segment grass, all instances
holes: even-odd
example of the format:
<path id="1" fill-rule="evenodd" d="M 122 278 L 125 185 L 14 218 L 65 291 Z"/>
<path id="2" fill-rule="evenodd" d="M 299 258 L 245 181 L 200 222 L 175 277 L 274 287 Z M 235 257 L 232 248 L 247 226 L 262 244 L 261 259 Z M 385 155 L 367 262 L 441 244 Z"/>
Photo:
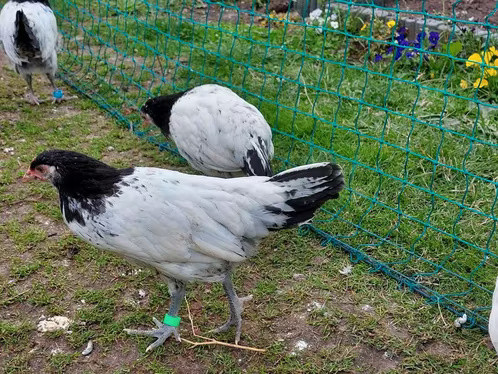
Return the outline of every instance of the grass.
<path id="1" fill-rule="evenodd" d="M 161 317 L 168 304 L 167 287 L 149 270 L 139 272 L 123 260 L 96 249 L 73 237 L 62 222 L 55 190 L 44 183 L 22 184 L 18 180 L 35 154 L 49 147 L 76 149 L 117 166 L 141 165 L 167 167 L 192 172 L 180 159 L 135 136 L 98 110 L 92 101 L 81 98 L 56 107 L 48 104 L 35 108 L 23 103 L 24 83 L 17 75 L 5 68 L 0 71 L 0 148 L 14 147 L 14 156 L 1 151 L 0 200 L 0 308 L 2 319 L 0 326 L 0 365 L 6 373 L 49 372 L 167 373 L 172 372 L 298 372 L 401 373 L 494 372 L 497 362 L 484 334 L 477 329 L 454 329 L 452 322 L 454 316 L 404 289 L 387 277 L 370 273 L 367 264 L 355 264 L 349 277 L 338 272 L 351 262 L 349 256 L 331 246 L 322 247 L 315 236 L 300 236 L 295 229 L 273 234 L 262 244 L 259 255 L 239 268 L 235 281 L 239 294 L 255 294 L 244 313 L 243 344 L 268 348 L 264 355 L 218 347 L 195 348 L 171 341 L 150 354 L 144 353 L 150 339 L 124 335 L 122 329 L 150 326 L 152 316 Z M 75 85 L 93 95 L 125 121 L 136 121 L 134 106 L 142 103 L 148 90 L 157 94 L 213 80 L 232 86 L 261 109 L 275 131 L 276 169 L 307 162 L 337 159 L 349 177 L 349 190 L 322 213 L 316 225 L 336 235 L 342 240 L 410 275 L 418 275 L 419 282 L 441 293 L 467 292 L 452 299 L 486 316 L 490 293 L 470 287 L 467 280 L 458 280 L 449 270 L 490 290 L 496 275 L 496 256 L 491 252 L 483 267 L 484 248 L 496 248 L 496 237 L 492 235 L 493 221 L 485 216 L 493 214 L 495 191 L 487 180 L 464 177 L 452 168 L 465 169 L 485 179 L 494 178 L 496 140 L 495 111 L 483 115 L 475 104 L 431 90 L 444 87 L 444 77 L 435 77 L 418 86 L 357 70 L 361 65 L 343 66 L 316 59 L 324 45 L 331 61 L 341 61 L 351 40 L 332 35 L 325 39 L 311 30 L 305 44 L 298 28 L 279 27 L 270 34 L 262 27 L 239 24 L 237 32 L 248 39 L 232 37 L 235 25 L 224 23 L 211 29 L 162 13 L 155 30 L 133 22 L 135 16 L 103 11 L 104 3 L 76 2 L 101 12 L 107 24 L 122 27 L 126 20 L 129 34 L 122 34 L 103 24 L 99 25 L 68 2 L 56 1 L 54 7 L 87 28 L 86 40 L 80 29 L 62 21 L 59 27 L 73 38 L 63 44 L 71 53 L 61 53 L 62 70 Z M 220 285 L 192 284 L 187 294 L 197 326 L 204 332 L 225 321 L 228 309 Z M 41 315 L 65 315 L 74 321 L 70 334 L 39 334 L 35 326 Z M 156 132 L 136 126 L 135 131 L 161 145 L 165 140 Z M 92 338 L 96 350 L 86 359 L 79 354 Z M 309 342 L 309 349 L 292 354 L 297 340 Z M 48 95 L 47 82 L 36 80 L 35 91 Z M 189 338 L 185 307 L 181 333 Z M 110 45 L 98 45 L 89 32 L 99 36 Z M 117 10 L 129 12 L 128 2 L 118 2 Z M 446 271 L 428 263 L 417 256 L 445 265 Z M 168 58 L 158 57 L 150 46 L 166 52 Z M 232 341 L 232 330 L 216 338 Z M 396 77 L 408 80 L 409 72 L 398 71 Z M 468 209 L 462 212 L 455 203 L 463 200 Z M 148 13 L 141 7 L 136 13 L 143 18 Z M 146 298 L 138 297 L 138 289 L 146 290 Z M 86 50 L 77 50 L 78 43 L 85 43 Z M 178 39 L 165 39 L 165 31 Z M 308 51 L 304 61 L 298 50 Z M 313 301 L 325 306 L 314 310 Z M 426 190 L 433 190 L 438 196 L 431 197 Z"/>

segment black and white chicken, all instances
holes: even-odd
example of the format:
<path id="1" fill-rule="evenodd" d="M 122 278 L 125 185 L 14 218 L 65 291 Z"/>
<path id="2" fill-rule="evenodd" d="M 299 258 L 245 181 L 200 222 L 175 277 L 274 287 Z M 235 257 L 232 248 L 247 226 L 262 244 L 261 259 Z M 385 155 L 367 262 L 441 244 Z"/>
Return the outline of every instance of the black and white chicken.
<path id="1" fill-rule="evenodd" d="M 213 84 L 205 84 L 177 94 L 156 97 L 148 100 L 141 109 L 141 113 L 146 122 L 152 122 L 159 127 L 164 135 L 173 139 L 180 153 L 189 163 L 193 168 L 207 175 L 224 177 L 248 175 L 271 176 L 272 172 L 270 163 L 274 152 L 271 129 L 263 116 L 256 107 L 248 103 L 228 88 Z"/>
<path id="2" fill-rule="evenodd" d="M 256 254 L 259 241 L 272 231 L 286 228 L 310 220 L 318 208 L 328 200 L 337 198 L 344 185 L 343 175 L 339 166 L 329 163 L 317 163 L 287 170 L 272 177 L 256 176 L 227 179 L 185 174 L 157 168 L 145 167 L 117 169 L 82 154 L 61 150 L 50 150 L 42 153 L 33 160 L 24 178 L 48 180 L 58 189 L 62 214 L 65 222 L 76 235 L 96 246 L 123 256 L 134 263 L 154 268 L 167 280 L 171 297 L 170 307 L 163 323 L 153 319 L 158 328 L 150 331 L 128 330 L 129 333 L 152 336 L 158 339 L 147 348 L 152 349 L 161 344 L 172 334 L 177 338 L 178 312 L 185 293 L 185 283 L 191 281 L 222 282 L 230 304 L 230 317 L 226 323 L 214 331 L 221 332 L 235 324 L 236 330 L 235 343 L 240 342 L 242 299 L 237 296 L 231 280 L 231 272 L 236 265 Z"/>
<path id="3" fill-rule="evenodd" d="M 38 72 L 46 74 L 53 88 L 54 101 L 60 101 L 63 96 L 62 91 L 58 89 L 55 83 L 55 74 L 57 70 L 57 54 L 58 32 L 56 19 L 48 1 L 40 0 L 9 0 L 0 11 L 0 38 L 6 54 L 14 66 L 16 71 L 25 79 L 28 85 L 28 90 L 27 98 L 29 102 L 36 105 L 40 103 L 33 91 L 32 84 L 32 74 Z"/>
<path id="4" fill-rule="evenodd" d="M 492 307 L 491 312 L 489 318 L 488 326 L 488 330 L 490 337 L 492 343 L 497 353 L 498 353 L 498 276 L 495 282 L 495 288 L 492 297 Z"/>

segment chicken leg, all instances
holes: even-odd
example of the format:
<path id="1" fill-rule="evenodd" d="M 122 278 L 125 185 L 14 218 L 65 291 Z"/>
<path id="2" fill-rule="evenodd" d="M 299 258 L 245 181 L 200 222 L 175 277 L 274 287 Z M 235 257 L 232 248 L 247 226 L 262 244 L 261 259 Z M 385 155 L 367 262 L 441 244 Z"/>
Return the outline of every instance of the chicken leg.
<path id="1" fill-rule="evenodd" d="M 47 73 L 46 75 L 50 82 L 52 86 L 53 90 L 53 97 L 54 95 L 52 102 L 55 103 L 59 103 L 63 101 L 63 96 L 58 97 L 56 94 L 63 95 L 62 91 L 60 91 L 57 87 L 55 83 L 55 78 L 53 74 L 51 73 Z"/>
<path id="2" fill-rule="evenodd" d="M 124 331 L 129 334 L 151 336 L 157 338 L 157 340 L 148 346 L 146 352 L 150 351 L 164 343 L 166 339 L 173 335 L 179 342 L 180 339 L 177 327 L 164 324 L 154 317 L 153 316 L 153 321 L 157 327 L 157 329 L 149 330 L 141 330 L 125 329 Z M 185 296 L 186 288 L 185 283 L 174 280 L 168 280 L 168 286 L 171 297 L 170 308 L 169 307 L 168 315 L 172 317 L 177 317 L 180 306 Z"/>
<path id="3" fill-rule="evenodd" d="M 38 99 L 35 95 L 32 86 L 32 75 L 30 74 L 22 74 L 23 78 L 24 78 L 28 85 L 28 92 L 26 96 L 27 101 L 33 105 L 39 105 L 40 103 Z"/>
<path id="4" fill-rule="evenodd" d="M 238 344 L 240 339 L 242 322 L 241 314 L 243 310 L 243 303 L 252 299 L 252 295 L 240 298 L 236 294 L 231 277 L 231 274 L 227 274 L 227 275 L 223 282 L 223 287 L 228 298 L 230 309 L 230 314 L 229 318 L 227 322 L 221 326 L 211 331 L 213 333 L 217 333 L 227 331 L 232 325 L 236 325 L 236 331 L 235 344 Z"/>

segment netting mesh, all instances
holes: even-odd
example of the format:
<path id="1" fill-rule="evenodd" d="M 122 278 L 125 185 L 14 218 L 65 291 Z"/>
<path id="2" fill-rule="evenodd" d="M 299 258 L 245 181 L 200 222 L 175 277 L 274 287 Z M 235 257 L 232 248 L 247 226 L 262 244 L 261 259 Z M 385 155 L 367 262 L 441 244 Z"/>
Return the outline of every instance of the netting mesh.
<path id="1" fill-rule="evenodd" d="M 312 12 L 306 20 L 291 11 L 292 3 L 279 13 L 272 11 L 272 2 L 218 2 L 191 0 L 133 1 L 57 0 L 51 2 L 58 19 L 62 42 L 59 60 L 61 78 L 77 90 L 90 97 L 138 135 L 173 153 L 176 149 L 155 129 L 142 127 L 137 110 L 149 96 L 179 91 L 203 83 L 216 83 L 227 86 L 259 108 L 273 129 L 276 154 L 274 170 L 320 161 L 337 161 L 345 171 L 347 187 L 339 200 L 326 205 L 312 225 L 305 228 L 323 236 L 324 244 L 331 243 L 349 252 L 353 261 L 367 261 L 374 271 L 384 272 L 404 285 L 460 315 L 465 312 L 470 317 L 466 326 L 486 328 L 494 282 L 497 272 L 497 217 L 498 115 L 496 111 L 498 54 L 493 47 L 496 5 L 482 20 L 466 21 L 457 17 L 461 0 L 451 3 L 445 15 L 429 14 L 424 0 L 411 9 L 403 8 L 398 1 L 372 2 L 332 1 L 317 4 L 323 12 Z M 308 16 L 309 5 L 298 3 Z"/>

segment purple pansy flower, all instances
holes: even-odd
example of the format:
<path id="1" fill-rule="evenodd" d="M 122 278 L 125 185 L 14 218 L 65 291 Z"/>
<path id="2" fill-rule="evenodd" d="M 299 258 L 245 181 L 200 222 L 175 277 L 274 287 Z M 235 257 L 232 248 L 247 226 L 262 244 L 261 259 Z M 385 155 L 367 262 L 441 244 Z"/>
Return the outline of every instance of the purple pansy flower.
<path id="1" fill-rule="evenodd" d="M 376 54 L 374 58 L 374 61 L 377 62 L 381 61 L 383 58 L 383 56 L 379 54 Z"/>
<path id="2" fill-rule="evenodd" d="M 418 33 L 416 38 L 419 43 L 419 46 L 421 42 L 424 38 L 425 40 L 426 34 L 425 32 L 421 32 L 419 33 Z"/>
<path id="3" fill-rule="evenodd" d="M 405 40 L 408 34 L 406 27 L 401 27 L 397 32 L 396 40 L 400 43 Z"/>
<path id="4" fill-rule="evenodd" d="M 435 46 L 438 43 L 440 36 L 438 32 L 430 32 L 429 37 L 429 42 Z"/>
<path id="5" fill-rule="evenodd" d="M 403 48 L 398 47 L 397 49 L 396 47 L 395 61 L 399 60 L 402 56 L 403 50 Z"/>

